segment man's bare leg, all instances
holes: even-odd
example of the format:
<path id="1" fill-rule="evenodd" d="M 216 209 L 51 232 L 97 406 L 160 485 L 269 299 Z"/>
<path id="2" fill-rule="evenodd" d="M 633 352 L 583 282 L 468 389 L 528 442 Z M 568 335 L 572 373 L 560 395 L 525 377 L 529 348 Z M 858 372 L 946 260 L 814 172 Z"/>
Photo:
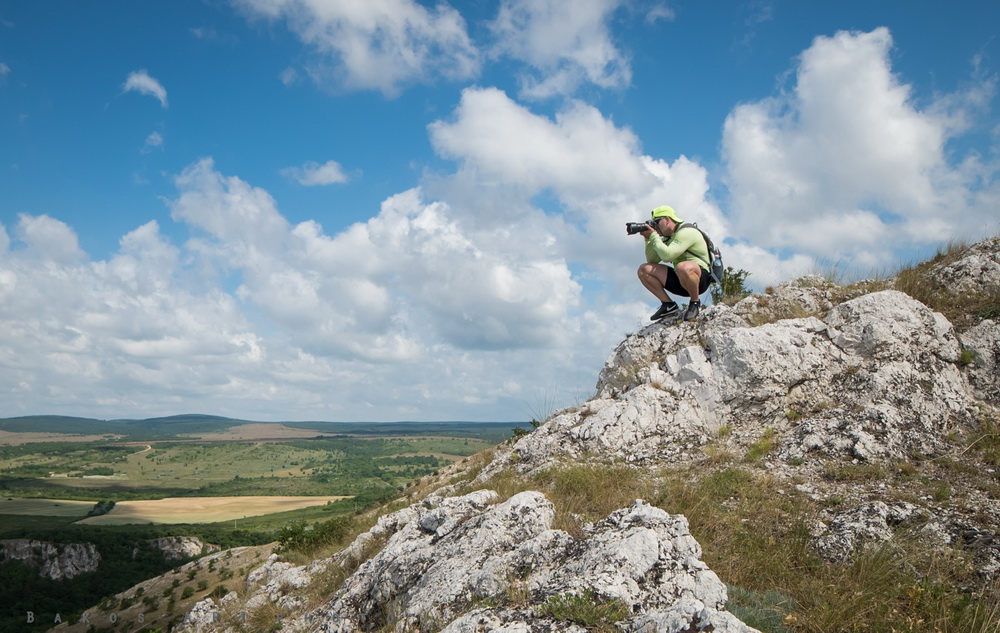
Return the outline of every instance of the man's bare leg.
<path id="1" fill-rule="evenodd" d="M 671 300 L 665 290 L 665 286 L 667 278 L 667 265 L 659 264 L 644 263 L 638 269 L 637 274 L 644 287 L 663 303 L 671 302 Z"/>
<path id="2" fill-rule="evenodd" d="M 675 268 L 681 286 L 687 291 L 689 296 L 693 302 L 700 302 L 700 291 L 699 293 L 701 275 L 703 272 L 699 264 L 692 261 L 686 261 L 678 263 Z"/>

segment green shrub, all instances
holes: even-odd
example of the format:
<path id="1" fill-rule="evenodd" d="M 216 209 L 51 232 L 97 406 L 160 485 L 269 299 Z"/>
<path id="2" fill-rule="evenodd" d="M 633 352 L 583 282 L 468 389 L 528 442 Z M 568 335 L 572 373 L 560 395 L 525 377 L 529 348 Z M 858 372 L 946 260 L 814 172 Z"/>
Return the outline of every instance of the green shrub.
<path id="1" fill-rule="evenodd" d="M 303 521 L 297 521 L 282 527 L 278 533 L 279 551 L 284 552 L 296 552 L 302 554 L 309 554 L 319 549 L 338 542 L 353 532 L 354 520 L 348 516 L 341 516 L 310 525 Z"/>
<path id="2" fill-rule="evenodd" d="M 710 289 L 710 295 L 715 304 L 725 303 L 726 304 L 732 304 L 749 295 L 750 291 L 745 284 L 747 278 L 752 274 L 744 269 L 736 270 L 727 266 L 724 273 L 722 283 L 712 285 Z"/>
<path id="3" fill-rule="evenodd" d="M 971 364 L 976 360 L 977 355 L 976 351 L 963 348 L 960 353 L 959 363 L 962 367 L 967 366 Z"/>
<path id="4" fill-rule="evenodd" d="M 626 618 L 629 612 L 626 605 L 619 599 L 606 599 L 598 595 L 590 588 L 580 594 L 566 593 L 552 596 L 543 604 L 538 607 L 538 614 L 562 621 L 571 622 L 587 628 L 592 631 L 610 632 L 618 630 L 612 624 Z"/>
<path id="5" fill-rule="evenodd" d="M 773 429 L 767 428 L 759 439 L 750 446 L 748 450 L 747 457 L 747 461 L 757 461 L 763 458 L 773 450 L 775 445 L 775 433 Z"/>

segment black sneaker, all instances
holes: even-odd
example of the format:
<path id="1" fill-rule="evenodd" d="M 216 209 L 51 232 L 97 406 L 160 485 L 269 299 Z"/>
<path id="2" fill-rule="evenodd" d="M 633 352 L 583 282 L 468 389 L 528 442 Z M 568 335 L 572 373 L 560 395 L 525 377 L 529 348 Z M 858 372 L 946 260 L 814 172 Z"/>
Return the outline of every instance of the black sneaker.
<path id="1" fill-rule="evenodd" d="M 682 321 L 690 321 L 694 320 L 698 317 L 701 305 L 700 302 L 691 302 L 687 307 L 682 317 Z"/>
<path id="2" fill-rule="evenodd" d="M 660 307 L 649 319 L 655 321 L 679 312 L 679 307 L 675 302 L 671 301 L 669 302 L 663 302 Z"/>

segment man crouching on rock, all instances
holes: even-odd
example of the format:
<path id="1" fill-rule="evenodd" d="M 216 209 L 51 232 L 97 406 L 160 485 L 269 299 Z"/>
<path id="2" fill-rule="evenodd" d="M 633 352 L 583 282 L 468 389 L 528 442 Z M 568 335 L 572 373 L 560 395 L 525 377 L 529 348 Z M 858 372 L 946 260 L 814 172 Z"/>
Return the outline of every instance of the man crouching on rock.
<path id="1" fill-rule="evenodd" d="M 700 295 L 706 291 L 711 282 L 707 267 L 710 260 L 707 243 L 699 230 L 681 230 L 683 222 L 670 206 L 661 206 L 651 210 L 652 219 L 646 224 L 646 228 L 636 233 L 645 237 L 645 253 L 647 261 L 638 268 L 637 274 L 643 286 L 661 301 L 661 306 L 650 318 L 655 321 L 678 313 L 680 308 L 666 293 L 690 297 L 690 301 L 681 318 L 685 321 L 696 319 L 701 308 Z M 671 266 L 660 262 L 670 262 Z"/>

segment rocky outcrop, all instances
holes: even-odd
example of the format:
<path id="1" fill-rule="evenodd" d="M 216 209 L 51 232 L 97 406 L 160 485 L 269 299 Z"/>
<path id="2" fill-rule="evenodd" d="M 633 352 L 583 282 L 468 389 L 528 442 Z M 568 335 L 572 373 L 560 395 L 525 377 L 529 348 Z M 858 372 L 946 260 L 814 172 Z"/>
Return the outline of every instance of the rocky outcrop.
<path id="1" fill-rule="evenodd" d="M 293 567 L 273 557 L 247 580 L 257 590 L 246 606 L 250 609 L 269 601 L 283 613 L 299 614 L 283 620 L 283 630 L 345 633 L 362 630 L 421 631 L 439 630 L 443 633 L 485 633 L 493 631 L 583 631 L 580 626 L 548 615 L 545 605 L 551 600 L 575 596 L 617 607 L 616 626 L 624 632 L 709 630 L 748 633 L 755 631 L 725 611 L 726 587 L 701 560 L 701 548 L 688 531 L 687 520 L 639 501 L 586 528 L 583 539 L 551 527 L 556 511 L 540 492 L 522 492 L 499 504 L 496 493 L 485 489 L 458 498 L 431 496 L 421 503 L 382 518 L 358 543 L 385 542 L 380 551 L 361 565 L 325 606 L 302 613 L 301 590 L 313 576 L 330 566 L 343 564 L 357 553 L 349 549 L 320 565 Z M 193 632 L 204 628 L 208 622 L 225 620 L 211 600 L 201 602 L 180 630 Z"/>
<path id="2" fill-rule="evenodd" d="M 147 544 L 162 551 L 166 560 L 180 560 L 194 558 L 219 551 L 219 547 L 215 545 L 204 543 L 196 537 L 184 536 L 173 536 L 146 540 Z"/>
<path id="3" fill-rule="evenodd" d="M 21 561 L 38 570 L 40 576 L 54 580 L 68 579 L 84 573 L 96 571 L 102 558 L 93 543 L 59 544 L 27 539 L 10 539 L 0 541 L 0 562 L 11 560 Z"/>
<path id="4" fill-rule="evenodd" d="M 943 291 L 958 294 L 996 292 L 1000 287 L 1000 235 L 982 241 L 961 250 L 959 254 L 950 261 L 940 263 L 934 267 L 935 276 L 938 280 Z"/>
<path id="5" fill-rule="evenodd" d="M 733 307 L 712 306 L 696 325 L 673 327 L 651 325 L 625 340 L 612 355 L 598 379 L 597 396 L 582 407 L 561 412 L 516 444 L 514 456 L 494 465 L 494 470 L 508 466 L 529 473 L 591 452 L 640 466 L 702 459 L 700 447 L 717 438 L 724 425 L 732 444 L 747 446 L 767 432 L 776 435 L 779 455 L 796 460 L 811 454 L 866 460 L 900 458 L 913 454 L 933 455 L 947 445 L 948 434 L 970 428 L 975 418 L 977 397 L 961 364 L 963 346 L 949 321 L 901 292 L 886 289 L 840 303 L 822 315 L 785 319 L 753 327 L 746 321 L 758 308 L 754 298 Z M 821 307 L 828 303 L 814 289 L 792 284 L 775 293 L 781 301 L 786 295 L 810 297 L 806 305 Z M 981 375 L 985 387 L 997 385 L 997 376 Z"/>
<path id="6" fill-rule="evenodd" d="M 97 571 L 102 557 L 93 543 L 60 544 L 26 539 L 0 540 L 0 562 L 7 560 L 20 560 L 38 570 L 40 576 L 54 580 L 69 579 L 83 573 Z M 161 550 L 167 560 L 179 560 L 219 551 L 218 546 L 204 543 L 194 537 L 165 537 L 146 541 L 150 546 Z"/>
<path id="7" fill-rule="evenodd" d="M 862 549 L 881 547 L 899 538 L 918 539 L 932 547 L 943 549 L 954 546 L 972 552 L 975 570 L 981 584 L 989 587 L 1000 579 L 1000 539 L 991 531 L 978 528 L 944 510 L 921 508 L 911 503 L 871 501 L 853 506 L 835 514 L 831 521 L 822 527 L 816 539 L 817 550 L 829 561 L 839 563 L 850 562 Z"/>

